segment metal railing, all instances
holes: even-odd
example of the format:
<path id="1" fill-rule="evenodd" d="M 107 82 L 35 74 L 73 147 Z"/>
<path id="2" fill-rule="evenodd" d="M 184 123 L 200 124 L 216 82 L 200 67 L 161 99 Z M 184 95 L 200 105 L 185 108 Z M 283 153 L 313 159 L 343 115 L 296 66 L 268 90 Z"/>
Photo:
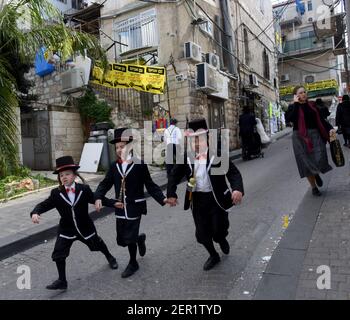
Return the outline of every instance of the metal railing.
<path id="1" fill-rule="evenodd" d="M 159 43 L 158 31 L 156 15 L 154 12 L 147 13 L 141 14 L 123 21 L 116 23 L 114 29 L 115 36 L 116 40 L 122 43 L 127 44 L 127 46 L 121 46 L 117 49 L 119 49 L 119 53 L 123 53 L 127 51 L 141 48 L 148 47 L 157 46 Z"/>
<path id="2" fill-rule="evenodd" d="M 283 53 L 288 54 L 297 53 L 312 50 L 319 50 L 326 49 L 334 47 L 333 46 L 332 38 L 327 38 L 325 41 L 319 42 L 316 37 L 308 37 L 306 38 L 301 38 L 284 42 L 283 47 Z"/>

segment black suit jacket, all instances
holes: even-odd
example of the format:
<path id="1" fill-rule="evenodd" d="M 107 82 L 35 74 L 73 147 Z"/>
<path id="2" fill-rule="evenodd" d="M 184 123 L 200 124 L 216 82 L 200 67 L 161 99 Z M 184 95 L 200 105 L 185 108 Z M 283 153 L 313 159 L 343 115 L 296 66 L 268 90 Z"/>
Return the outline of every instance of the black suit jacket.
<path id="1" fill-rule="evenodd" d="M 221 172 L 221 174 L 212 174 L 213 168 L 220 168 L 221 164 L 216 157 L 207 160 L 207 168 L 212 188 L 212 192 L 217 203 L 223 210 L 227 210 L 233 206 L 231 195 L 231 191 L 239 191 L 244 194 L 243 180 L 239 171 L 232 161 L 230 159 L 227 172 Z M 177 193 L 176 195 L 177 186 L 185 175 L 188 181 L 192 176 L 194 171 L 194 163 L 193 158 L 189 157 L 187 160 L 187 164 L 176 164 L 169 176 L 168 181 L 167 194 L 168 198 L 173 197 L 178 198 Z M 226 178 L 230 184 L 228 186 L 227 183 Z M 185 202 L 185 208 L 187 207 Z"/>
<path id="2" fill-rule="evenodd" d="M 126 172 L 131 169 L 126 178 L 125 187 L 126 189 L 124 203 L 125 209 L 115 209 L 116 215 L 119 218 L 127 219 L 131 220 L 140 218 L 142 214 L 147 215 L 147 209 L 144 191 L 145 186 L 148 192 L 160 205 L 164 205 L 164 199 L 166 198 L 158 185 L 154 183 L 150 175 L 147 165 L 142 162 L 140 164 L 130 163 L 126 169 Z M 99 199 L 103 199 L 104 195 L 114 186 L 116 197 L 117 199 L 120 192 L 122 177 L 120 172 L 123 172 L 121 164 L 113 162 L 103 181 L 100 183 L 95 192 L 95 200 Z M 107 206 L 114 207 L 115 200 L 108 202 Z"/>
<path id="3" fill-rule="evenodd" d="M 57 209 L 61 217 L 59 224 L 59 234 L 66 238 L 74 238 L 79 235 L 85 239 L 92 237 L 97 232 L 88 212 L 88 203 L 94 204 L 94 195 L 89 186 L 77 183 L 75 183 L 75 202 L 72 204 L 64 188 L 59 187 L 52 190 L 50 195 L 48 198 L 37 205 L 30 214 L 31 217 L 34 214 L 41 214 L 55 208 Z M 103 198 L 104 206 L 110 203 L 110 199 Z"/>

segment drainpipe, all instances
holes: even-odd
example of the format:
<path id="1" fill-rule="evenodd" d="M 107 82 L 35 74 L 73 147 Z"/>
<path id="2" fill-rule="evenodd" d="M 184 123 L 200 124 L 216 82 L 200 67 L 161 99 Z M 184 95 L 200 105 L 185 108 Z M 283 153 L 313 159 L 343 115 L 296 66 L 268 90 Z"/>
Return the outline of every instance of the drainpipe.
<path id="1" fill-rule="evenodd" d="M 223 31 L 224 29 L 225 33 L 223 36 L 225 40 L 224 42 L 226 47 L 229 52 L 234 53 L 235 44 L 234 42 L 235 40 L 233 35 L 233 31 L 229 20 L 231 16 L 231 12 L 230 7 L 227 0 L 220 0 L 220 5 L 221 13 L 223 21 Z M 230 73 L 234 75 L 237 75 L 237 67 L 236 62 L 232 56 L 233 55 L 227 55 L 228 57 L 228 68 Z"/>

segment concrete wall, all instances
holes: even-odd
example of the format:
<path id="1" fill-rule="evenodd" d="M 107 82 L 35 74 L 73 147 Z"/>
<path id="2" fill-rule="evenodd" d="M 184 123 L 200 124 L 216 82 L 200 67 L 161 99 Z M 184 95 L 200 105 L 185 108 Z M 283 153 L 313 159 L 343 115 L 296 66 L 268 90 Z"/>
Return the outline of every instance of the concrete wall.
<path id="1" fill-rule="evenodd" d="M 62 156 L 69 155 L 73 157 L 75 162 L 79 162 L 84 143 L 83 132 L 80 115 L 77 109 L 70 107 L 49 107 L 50 128 L 52 160 L 52 167 L 55 167 L 55 159 Z"/>
<path id="2" fill-rule="evenodd" d="M 57 66 L 57 70 L 51 74 L 44 77 L 35 76 L 35 70 L 31 69 L 29 73 L 25 76 L 30 80 L 35 81 L 35 85 L 29 93 L 38 95 L 38 101 L 32 105 L 35 108 L 43 108 L 49 111 L 50 132 L 51 146 L 51 164 L 53 169 L 55 166 L 55 159 L 65 155 L 72 155 L 75 161 L 79 162 L 84 143 L 83 129 L 79 112 L 75 107 L 70 106 L 66 106 L 67 102 L 67 96 L 61 93 L 62 87 L 61 72 L 65 71 L 65 68 Z"/>
<path id="3" fill-rule="evenodd" d="M 50 0 L 51 4 L 53 4 L 57 9 L 63 13 L 68 10 L 72 8 L 72 0 L 67 0 L 63 2 L 56 0 Z M 65 2 L 67 3 L 64 3 Z"/>
<path id="4" fill-rule="evenodd" d="M 279 64 L 279 69 L 280 75 L 285 74 L 289 74 L 290 81 L 284 82 L 280 82 L 281 86 L 291 85 L 305 83 L 304 79 L 306 75 L 315 75 L 315 81 L 318 81 L 330 79 L 334 79 L 338 80 L 336 70 L 329 70 L 315 66 L 310 65 L 301 61 L 293 60 L 281 60 Z M 322 56 L 319 52 L 313 55 L 308 55 L 308 61 L 323 66 L 333 67 L 337 65 L 337 60 L 332 52 L 328 52 L 328 53 Z"/>
<path id="5" fill-rule="evenodd" d="M 235 27 L 237 30 L 237 39 L 238 56 L 241 62 L 241 78 L 242 86 L 249 86 L 249 74 L 254 73 L 259 77 L 259 87 L 251 90 L 260 94 L 270 101 L 276 101 L 278 96 L 274 87 L 274 78 L 277 78 L 277 59 L 274 48 L 275 42 L 273 27 L 267 29 L 266 33 L 261 33 L 269 24 L 273 20 L 271 1 L 263 1 L 264 7 L 263 14 L 260 10 L 259 2 L 251 0 L 241 0 L 236 2 L 232 1 L 231 6 L 232 13 L 234 17 Z M 270 79 L 265 79 L 263 70 L 262 55 L 265 48 L 269 58 Z M 244 29 L 247 29 L 248 34 L 249 60 L 249 66 L 245 62 L 245 56 Z M 256 38 L 260 33 L 260 37 Z"/>

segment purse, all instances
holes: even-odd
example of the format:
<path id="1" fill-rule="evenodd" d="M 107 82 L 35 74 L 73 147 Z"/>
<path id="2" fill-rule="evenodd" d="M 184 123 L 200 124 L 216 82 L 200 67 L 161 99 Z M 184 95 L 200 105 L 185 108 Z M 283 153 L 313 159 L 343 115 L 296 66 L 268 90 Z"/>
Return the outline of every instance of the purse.
<path id="1" fill-rule="evenodd" d="M 334 139 L 336 140 L 330 141 L 330 148 L 332 159 L 336 167 L 341 167 L 345 165 L 345 162 L 343 153 L 341 145 L 339 140 L 338 139 Z"/>

